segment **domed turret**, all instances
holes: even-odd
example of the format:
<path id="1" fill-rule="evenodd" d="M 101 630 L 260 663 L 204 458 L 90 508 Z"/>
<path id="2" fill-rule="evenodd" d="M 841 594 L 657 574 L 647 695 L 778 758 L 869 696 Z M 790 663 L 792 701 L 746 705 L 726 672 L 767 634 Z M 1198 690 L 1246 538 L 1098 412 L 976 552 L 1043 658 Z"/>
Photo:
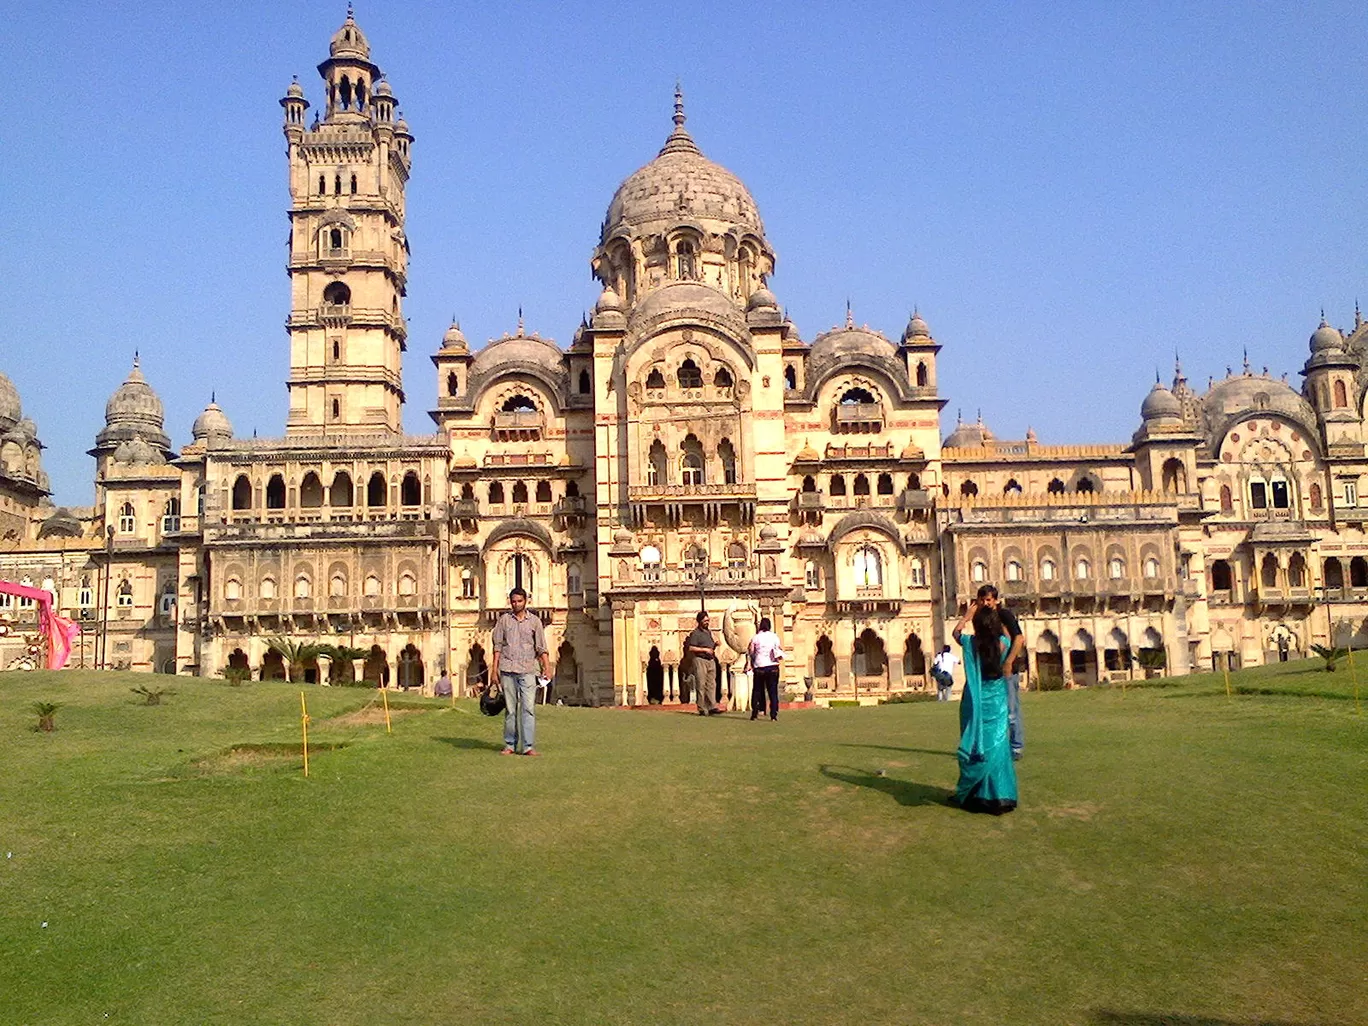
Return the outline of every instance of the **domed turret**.
<path id="1" fill-rule="evenodd" d="M 1309 343 L 1312 353 L 1320 353 L 1343 348 L 1344 340 L 1340 332 L 1329 324 L 1323 315 L 1320 324 L 1310 337 Z"/>
<path id="2" fill-rule="evenodd" d="M 995 437 L 980 418 L 976 423 L 967 424 L 962 421 L 958 421 L 956 428 L 943 442 L 943 448 L 962 448 L 981 447 L 993 441 Z"/>
<path id="3" fill-rule="evenodd" d="M 1142 403 L 1141 412 L 1142 419 L 1146 421 L 1173 418 L 1181 419 L 1182 413 L 1182 404 L 1173 393 L 1157 379 L 1155 384 Z"/>
<path id="4" fill-rule="evenodd" d="M 354 58 L 367 61 L 370 56 L 370 48 L 366 38 L 355 21 L 353 12 L 349 7 L 346 19 L 330 41 L 330 56 L 334 58 Z"/>
<path id="5" fill-rule="evenodd" d="M 192 436 L 196 441 L 217 440 L 227 440 L 232 438 L 233 430 L 230 422 L 211 394 L 211 401 L 196 419 L 192 427 Z"/>
<path id="6" fill-rule="evenodd" d="M 772 309 L 777 311 L 778 307 L 777 301 L 773 293 L 763 285 L 751 294 L 747 304 L 747 310 L 752 311 L 763 309 Z"/>
<path id="7" fill-rule="evenodd" d="M 904 344 L 913 340 L 929 340 L 931 336 L 928 325 L 918 312 L 914 309 L 902 337 Z"/>
<path id="8" fill-rule="evenodd" d="M 443 336 L 441 349 L 446 350 L 468 351 L 468 345 L 467 340 L 457 321 L 453 319 L 452 323 Z"/>
<path id="9" fill-rule="evenodd" d="M 19 394 L 10 379 L 0 372 L 0 433 L 16 425 L 22 417 L 22 409 Z"/>
<path id="10" fill-rule="evenodd" d="M 111 396 L 106 405 L 106 426 L 99 434 L 96 441 L 97 449 L 111 448 L 120 442 L 132 440 L 137 437 L 165 452 L 170 452 L 170 441 L 164 430 L 164 406 L 141 372 L 138 358 L 135 354 L 133 366 L 128 377 Z"/>

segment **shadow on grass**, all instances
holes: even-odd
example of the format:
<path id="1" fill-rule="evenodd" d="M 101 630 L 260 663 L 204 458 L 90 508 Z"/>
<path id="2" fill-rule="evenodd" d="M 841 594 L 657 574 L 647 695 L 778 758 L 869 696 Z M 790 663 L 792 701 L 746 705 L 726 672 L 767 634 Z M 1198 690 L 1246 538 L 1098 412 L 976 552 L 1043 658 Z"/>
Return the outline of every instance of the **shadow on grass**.
<path id="1" fill-rule="evenodd" d="M 1296 1024 L 1286 1020 L 1231 1020 L 1223 1018 L 1177 1014 L 1122 1012 L 1110 1010 L 1099 1010 L 1094 1013 L 1092 1021 L 1099 1026 L 1314 1026 L 1314 1024 Z"/>
<path id="2" fill-rule="evenodd" d="M 502 750 L 503 744 L 501 740 L 497 741 L 465 737 L 434 737 L 433 740 L 450 746 L 457 749 L 467 750 L 490 751 L 498 752 Z"/>
<path id="3" fill-rule="evenodd" d="M 941 756 L 949 758 L 955 758 L 957 753 L 953 750 L 936 750 L 886 745 L 863 743 L 839 742 L 840 746 L 845 747 L 860 748 Z"/>
<path id="4" fill-rule="evenodd" d="M 827 778 L 862 787 L 866 787 L 887 794 L 904 806 L 948 805 L 949 792 L 943 788 L 882 776 L 852 767 L 836 767 L 821 765 L 818 770 Z"/>

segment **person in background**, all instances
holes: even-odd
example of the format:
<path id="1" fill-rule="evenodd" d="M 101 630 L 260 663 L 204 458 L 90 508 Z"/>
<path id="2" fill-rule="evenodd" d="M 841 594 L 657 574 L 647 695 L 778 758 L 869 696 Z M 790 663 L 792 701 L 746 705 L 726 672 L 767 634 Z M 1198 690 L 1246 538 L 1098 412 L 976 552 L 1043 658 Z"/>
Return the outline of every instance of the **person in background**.
<path id="1" fill-rule="evenodd" d="M 945 702 L 949 700 L 952 687 L 954 670 L 959 661 L 949 645 L 945 645 L 933 662 L 932 675 L 937 687 L 937 701 Z"/>
<path id="2" fill-rule="evenodd" d="M 542 679 L 549 679 L 551 675 L 549 655 L 541 619 L 527 610 L 527 594 L 520 586 L 509 592 L 510 611 L 501 614 L 495 624 L 491 640 L 493 652 L 489 679 L 498 681 L 506 702 L 503 755 L 539 755 L 534 746 L 535 725 L 536 664 L 540 664 Z"/>
<path id="3" fill-rule="evenodd" d="M 965 683 L 960 706 L 961 733 L 957 751 L 959 778 L 950 802 L 968 811 L 998 815 L 1015 810 L 1018 798 L 1016 774 L 1010 750 L 1007 690 L 1003 672 L 1004 662 L 1012 647 L 997 610 L 975 601 L 954 629 L 954 637 L 961 646 L 965 670 Z M 968 635 L 963 628 L 972 621 L 973 633 Z"/>
<path id="4" fill-rule="evenodd" d="M 697 710 L 699 715 L 716 715 L 723 711 L 717 704 L 716 692 L 717 682 L 717 664 L 715 660 L 716 642 L 709 628 L 709 614 L 701 609 L 696 616 L 696 628 L 687 636 L 684 646 L 684 656 L 691 661 Z"/>
<path id="5" fill-rule="evenodd" d="M 747 669 L 751 671 L 753 678 L 751 698 L 751 720 L 757 719 L 768 703 L 770 720 L 777 720 L 779 708 L 778 688 L 779 680 L 779 663 L 784 657 L 779 637 L 772 629 L 771 619 L 762 616 L 758 624 L 758 630 L 747 647 Z"/>
<path id="6" fill-rule="evenodd" d="M 1024 748 L 1024 732 L 1020 708 L 1020 672 L 1024 648 L 1024 636 L 1016 616 L 1001 602 L 997 588 L 990 584 L 981 586 L 978 592 L 978 604 L 996 611 L 1011 642 L 1011 646 L 1003 665 L 1004 680 L 1006 684 L 1009 713 L 1011 751 L 1013 760 L 1021 760 Z"/>

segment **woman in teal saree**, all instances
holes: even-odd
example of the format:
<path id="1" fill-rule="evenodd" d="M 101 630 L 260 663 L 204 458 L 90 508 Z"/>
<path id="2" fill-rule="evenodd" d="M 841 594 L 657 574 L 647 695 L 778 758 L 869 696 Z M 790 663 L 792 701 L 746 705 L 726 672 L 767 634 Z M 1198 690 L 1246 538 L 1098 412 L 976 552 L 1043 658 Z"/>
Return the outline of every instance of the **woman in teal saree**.
<path id="1" fill-rule="evenodd" d="M 953 633 L 962 648 L 966 679 L 960 706 L 961 738 L 958 746 L 959 780 L 952 802 L 965 810 L 999 815 L 1016 809 L 1018 795 L 1015 769 L 1010 750 L 1007 687 L 1002 670 L 1003 659 L 1010 646 L 997 611 L 974 602 Z M 962 630 L 971 619 L 974 628 L 972 636 Z"/>

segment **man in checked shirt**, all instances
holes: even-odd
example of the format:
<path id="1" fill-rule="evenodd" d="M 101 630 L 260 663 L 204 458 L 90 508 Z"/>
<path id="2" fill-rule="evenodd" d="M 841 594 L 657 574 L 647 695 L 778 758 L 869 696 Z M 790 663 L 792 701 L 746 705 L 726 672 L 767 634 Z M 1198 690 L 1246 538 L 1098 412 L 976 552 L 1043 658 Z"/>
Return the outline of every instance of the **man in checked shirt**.
<path id="1" fill-rule="evenodd" d="M 542 620 L 527 611 L 527 593 L 519 586 L 509 593 L 511 611 L 502 613 L 495 624 L 491 642 L 493 653 L 490 671 L 490 679 L 498 681 L 506 702 L 503 755 L 521 754 L 531 756 L 539 755 L 534 746 L 536 677 L 533 664 L 540 663 L 542 678 L 548 680 L 552 676 Z"/>

